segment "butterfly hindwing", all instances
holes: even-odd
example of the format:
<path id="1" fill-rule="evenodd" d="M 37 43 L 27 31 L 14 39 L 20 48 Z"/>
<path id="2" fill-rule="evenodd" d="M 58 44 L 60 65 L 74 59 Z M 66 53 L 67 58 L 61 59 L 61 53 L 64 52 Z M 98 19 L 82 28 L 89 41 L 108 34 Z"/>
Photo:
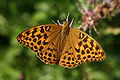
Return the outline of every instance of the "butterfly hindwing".
<path id="1" fill-rule="evenodd" d="M 60 58 L 59 64 L 64 67 L 67 68 L 69 68 L 76 67 L 78 63 L 77 64 L 77 60 L 75 56 L 73 46 L 70 41 L 71 41 L 69 36 L 65 38 L 67 39 L 64 47 L 64 48 L 62 52 L 62 54 Z"/>

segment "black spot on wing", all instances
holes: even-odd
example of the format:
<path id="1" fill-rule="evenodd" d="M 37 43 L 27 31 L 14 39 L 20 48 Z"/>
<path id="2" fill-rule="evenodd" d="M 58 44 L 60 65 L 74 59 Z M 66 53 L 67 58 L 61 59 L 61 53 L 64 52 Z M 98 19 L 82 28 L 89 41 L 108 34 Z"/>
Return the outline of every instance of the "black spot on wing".
<path id="1" fill-rule="evenodd" d="M 33 32 L 32 30 L 32 34 L 35 34 L 37 32 L 37 28 L 34 28 Z"/>
<path id="2" fill-rule="evenodd" d="M 38 45 L 42 44 L 41 43 L 41 40 L 37 42 Z"/>
<path id="3" fill-rule="evenodd" d="M 74 48 L 78 54 L 80 51 L 80 49 L 78 49 L 74 47 Z"/>
<path id="4" fill-rule="evenodd" d="M 91 40 L 90 45 L 91 43 L 92 48 L 94 46 L 93 42 L 94 44 L 94 40 Z"/>
<path id="5" fill-rule="evenodd" d="M 96 51 L 100 48 L 98 46 L 95 47 Z"/>
<path id="6" fill-rule="evenodd" d="M 34 38 L 35 36 L 36 35 L 32 34 L 31 37 Z"/>
<path id="7" fill-rule="evenodd" d="M 25 37 L 25 40 L 28 40 L 28 37 Z"/>
<path id="8" fill-rule="evenodd" d="M 35 44 L 31 43 L 29 44 L 32 46 Z"/>
<path id="9" fill-rule="evenodd" d="M 40 27 L 40 32 L 43 33 L 45 32 L 43 27 Z"/>
<path id="10" fill-rule="evenodd" d="M 88 45 L 86 44 L 82 46 L 84 47 L 84 49 L 88 48 Z"/>
<path id="11" fill-rule="evenodd" d="M 90 50 L 85 51 L 88 53 L 90 53 Z"/>
<path id="12" fill-rule="evenodd" d="M 82 53 L 83 56 L 85 53 L 85 51 L 83 49 L 81 53 Z"/>
<path id="13" fill-rule="evenodd" d="M 36 42 L 38 40 L 35 38 L 34 37 L 33 42 Z"/>
<path id="14" fill-rule="evenodd" d="M 51 26 L 45 26 L 45 30 L 49 32 L 51 28 Z"/>
<path id="15" fill-rule="evenodd" d="M 85 35 L 83 33 L 79 33 L 79 38 L 82 39 L 83 39 Z"/>
<path id="16" fill-rule="evenodd" d="M 40 34 L 37 35 L 37 36 L 39 40 L 42 36 Z"/>
<path id="17" fill-rule="evenodd" d="M 82 59 L 81 58 L 81 56 L 79 55 L 77 55 L 78 60 Z"/>
<path id="18" fill-rule="evenodd" d="M 39 51 L 43 51 L 41 50 L 45 47 L 41 46 L 40 46 Z"/>
<path id="19" fill-rule="evenodd" d="M 46 45 L 50 42 L 45 42 L 45 39 L 43 42 L 43 45 Z"/>
<path id="20" fill-rule="evenodd" d="M 78 44 L 80 47 L 82 45 L 82 41 L 81 40 Z"/>
<path id="21" fill-rule="evenodd" d="M 68 57 L 67 60 L 70 61 L 71 59 L 71 57 Z"/>
<path id="22" fill-rule="evenodd" d="M 87 36 L 82 40 L 85 42 L 87 42 L 88 37 Z"/>
<path id="23" fill-rule="evenodd" d="M 34 48 L 37 49 L 39 48 L 35 45 Z"/>
<path id="24" fill-rule="evenodd" d="M 47 34 L 44 34 L 44 39 L 48 38 Z"/>
<path id="25" fill-rule="evenodd" d="M 25 34 L 29 35 L 30 33 L 29 29 L 28 31 L 25 32 Z"/>
<path id="26" fill-rule="evenodd" d="M 91 58 L 91 56 L 89 55 L 86 57 Z"/>

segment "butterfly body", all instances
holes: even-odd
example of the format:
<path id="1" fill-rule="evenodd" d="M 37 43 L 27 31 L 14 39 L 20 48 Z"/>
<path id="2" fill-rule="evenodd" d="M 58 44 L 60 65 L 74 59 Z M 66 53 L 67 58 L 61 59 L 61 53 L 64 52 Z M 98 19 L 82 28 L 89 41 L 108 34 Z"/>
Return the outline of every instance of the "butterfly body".
<path id="1" fill-rule="evenodd" d="M 69 35 L 70 27 L 69 26 L 69 22 L 67 21 L 65 21 L 63 25 L 62 30 L 61 32 L 62 36 L 66 36 Z"/>
<path id="2" fill-rule="evenodd" d="M 86 62 L 97 61 L 101 61 L 105 59 L 106 57 L 105 53 L 102 48 L 94 39 L 84 32 L 73 28 L 70 28 L 69 23 L 70 22 L 66 21 L 65 22 L 63 25 L 55 24 L 42 25 L 33 27 L 28 29 L 24 31 L 19 35 L 18 34 L 17 39 L 19 43 L 24 45 L 28 47 L 34 51 L 35 52 L 36 52 L 38 58 L 40 58 L 44 63 L 49 64 L 58 64 L 66 68 L 72 68 L 77 66 L 82 63 Z"/>

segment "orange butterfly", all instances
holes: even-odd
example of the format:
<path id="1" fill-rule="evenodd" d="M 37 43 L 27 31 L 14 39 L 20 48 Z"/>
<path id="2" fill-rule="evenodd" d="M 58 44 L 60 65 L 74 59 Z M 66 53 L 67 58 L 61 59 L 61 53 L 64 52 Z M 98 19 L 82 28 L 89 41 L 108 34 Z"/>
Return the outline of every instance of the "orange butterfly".
<path id="1" fill-rule="evenodd" d="M 69 23 L 68 19 L 68 15 L 66 21 L 62 24 L 49 24 L 45 25 L 35 26 L 24 31 L 16 37 L 19 43 L 26 46 L 30 48 L 35 52 L 36 52 L 38 58 L 42 59 L 40 60 L 47 64 L 58 64 L 66 68 L 71 68 L 75 67 L 80 64 L 86 62 L 97 61 L 101 61 L 105 59 L 106 57 L 106 55 L 102 48 L 94 39 L 84 32 L 80 30 L 75 29 L 71 27 L 73 22 L 73 19 L 71 23 Z"/>

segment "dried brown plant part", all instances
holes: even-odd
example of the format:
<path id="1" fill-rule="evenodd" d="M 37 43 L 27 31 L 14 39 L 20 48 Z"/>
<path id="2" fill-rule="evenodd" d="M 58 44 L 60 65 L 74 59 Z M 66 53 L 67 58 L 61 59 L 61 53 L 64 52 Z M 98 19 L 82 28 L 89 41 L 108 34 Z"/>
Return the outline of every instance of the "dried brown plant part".
<path id="1" fill-rule="evenodd" d="M 83 10 L 81 13 L 83 14 L 82 19 L 82 25 L 79 27 L 82 28 L 85 32 L 88 28 L 92 27 L 97 34 L 99 34 L 99 33 L 95 27 L 99 21 L 109 16 L 113 16 L 114 14 L 114 16 L 118 13 L 120 12 L 120 0 L 115 0 L 111 1 L 112 0 L 108 1 L 104 1 L 103 3 L 96 5 L 94 9 L 90 10 L 86 9 L 88 10 Z M 112 13 L 116 10 L 118 12 L 114 13 Z"/>

